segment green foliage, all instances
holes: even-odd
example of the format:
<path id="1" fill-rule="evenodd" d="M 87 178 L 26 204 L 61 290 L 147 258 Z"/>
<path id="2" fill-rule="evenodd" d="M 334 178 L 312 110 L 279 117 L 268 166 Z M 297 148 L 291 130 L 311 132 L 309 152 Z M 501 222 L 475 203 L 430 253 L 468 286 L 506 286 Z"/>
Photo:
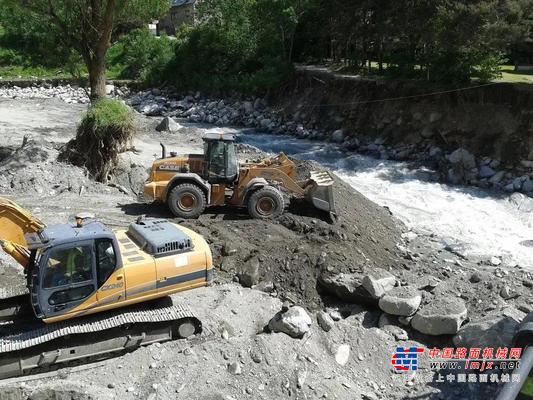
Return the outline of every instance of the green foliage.
<path id="1" fill-rule="evenodd" d="M 233 89 L 254 91 L 265 90 L 277 86 L 288 77 L 292 69 L 281 49 L 278 30 L 275 36 L 270 35 L 271 30 L 267 26 L 266 15 L 260 13 L 257 0 L 206 0 L 199 4 L 199 18 L 201 22 L 198 26 L 184 28 L 179 32 L 174 59 L 168 66 L 167 71 L 168 80 L 181 88 L 201 88 L 211 90 Z"/>
<path id="2" fill-rule="evenodd" d="M 2 27 L 0 34 L 0 65 L 11 65 L 29 67 L 41 66 L 42 67 L 59 67 L 64 65 L 64 60 L 69 57 L 71 50 L 61 44 L 60 32 L 51 24 L 28 11 L 11 2 L 2 2 L 2 7 L 0 7 L 0 24 Z"/>
<path id="3" fill-rule="evenodd" d="M 146 29 L 137 29 L 121 37 L 108 53 L 107 60 L 108 65 L 117 70 L 120 78 L 125 79 L 134 79 L 141 80 L 150 84 L 163 80 L 163 74 L 167 65 L 173 57 L 174 53 L 174 42 L 166 36 L 155 37 Z"/>

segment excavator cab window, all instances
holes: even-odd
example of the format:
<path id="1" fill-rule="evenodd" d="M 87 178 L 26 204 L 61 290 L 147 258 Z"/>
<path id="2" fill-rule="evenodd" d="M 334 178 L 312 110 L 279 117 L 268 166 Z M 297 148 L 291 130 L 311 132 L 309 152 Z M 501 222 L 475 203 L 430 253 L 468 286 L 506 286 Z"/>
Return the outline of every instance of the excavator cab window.
<path id="1" fill-rule="evenodd" d="M 74 247 L 67 249 L 61 249 L 53 251 L 49 258 L 44 280 L 44 288 L 51 288 L 70 285 L 76 283 L 91 281 L 93 276 L 91 257 L 91 247 Z"/>
<path id="2" fill-rule="evenodd" d="M 234 143 L 231 141 L 224 141 L 210 140 L 205 142 L 205 150 L 207 165 L 207 180 L 213 184 L 227 183 L 228 184 L 232 183 L 236 180 L 238 173 L 238 169 L 236 153 Z"/>
<path id="3" fill-rule="evenodd" d="M 87 297 L 96 292 L 96 284 L 94 264 L 94 242 L 87 241 L 71 246 L 66 245 L 51 249 L 42 255 L 40 264 L 42 284 L 38 290 L 39 306 L 46 317 L 62 314 L 82 303 Z"/>

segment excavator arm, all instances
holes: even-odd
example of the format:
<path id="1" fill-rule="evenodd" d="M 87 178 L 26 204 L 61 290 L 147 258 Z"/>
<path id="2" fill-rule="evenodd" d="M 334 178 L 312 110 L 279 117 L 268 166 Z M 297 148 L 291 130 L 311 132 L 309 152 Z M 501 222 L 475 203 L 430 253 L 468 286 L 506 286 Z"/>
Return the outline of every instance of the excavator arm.
<path id="1" fill-rule="evenodd" d="M 15 203 L 7 199 L 0 197 L 0 245 L 6 253 L 10 255 L 21 265 L 26 268 L 30 259 L 30 253 L 26 242 L 25 235 L 29 233 L 39 233 L 45 228 L 44 224 L 30 213 Z"/>

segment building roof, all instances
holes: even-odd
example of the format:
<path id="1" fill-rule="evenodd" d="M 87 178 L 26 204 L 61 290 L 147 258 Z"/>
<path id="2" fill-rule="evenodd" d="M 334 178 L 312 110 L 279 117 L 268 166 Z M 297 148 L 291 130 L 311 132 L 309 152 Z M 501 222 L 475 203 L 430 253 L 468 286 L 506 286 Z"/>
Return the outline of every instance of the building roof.
<path id="1" fill-rule="evenodd" d="M 172 0 L 172 7 L 180 7 L 184 5 L 191 4 L 193 4 L 197 1 L 195 0 Z"/>

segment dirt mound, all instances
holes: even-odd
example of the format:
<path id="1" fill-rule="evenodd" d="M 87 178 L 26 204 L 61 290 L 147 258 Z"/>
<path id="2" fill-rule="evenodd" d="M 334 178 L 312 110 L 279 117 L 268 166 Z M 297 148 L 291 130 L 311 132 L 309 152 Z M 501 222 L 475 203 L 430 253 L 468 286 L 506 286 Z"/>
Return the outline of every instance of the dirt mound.
<path id="1" fill-rule="evenodd" d="M 20 147 L 10 146 L 0 147 L 0 193 L 34 193 L 46 195 L 52 195 L 69 191 L 73 192 L 88 191 L 99 191 L 98 185 L 88 178 L 87 173 L 84 169 L 57 161 L 58 149 L 48 141 L 36 139 L 24 140 Z"/>
<path id="2" fill-rule="evenodd" d="M 265 290 L 272 290 L 285 299 L 305 304 L 312 308 L 319 307 L 323 302 L 317 288 L 317 278 L 322 271 L 362 271 L 376 268 L 395 269 L 399 263 L 395 245 L 400 241 L 401 233 L 398 222 L 393 219 L 387 210 L 373 203 L 337 178 L 334 190 L 338 220 L 332 224 L 328 216 L 299 201 L 292 201 L 285 214 L 275 221 L 260 221 L 250 219 L 245 210 L 210 209 L 197 220 L 179 222 L 198 231 L 210 241 L 218 271 L 218 280 L 223 282 L 246 276 Z M 299 175 L 306 176 L 316 165 L 307 162 L 298 164 Z"/>

